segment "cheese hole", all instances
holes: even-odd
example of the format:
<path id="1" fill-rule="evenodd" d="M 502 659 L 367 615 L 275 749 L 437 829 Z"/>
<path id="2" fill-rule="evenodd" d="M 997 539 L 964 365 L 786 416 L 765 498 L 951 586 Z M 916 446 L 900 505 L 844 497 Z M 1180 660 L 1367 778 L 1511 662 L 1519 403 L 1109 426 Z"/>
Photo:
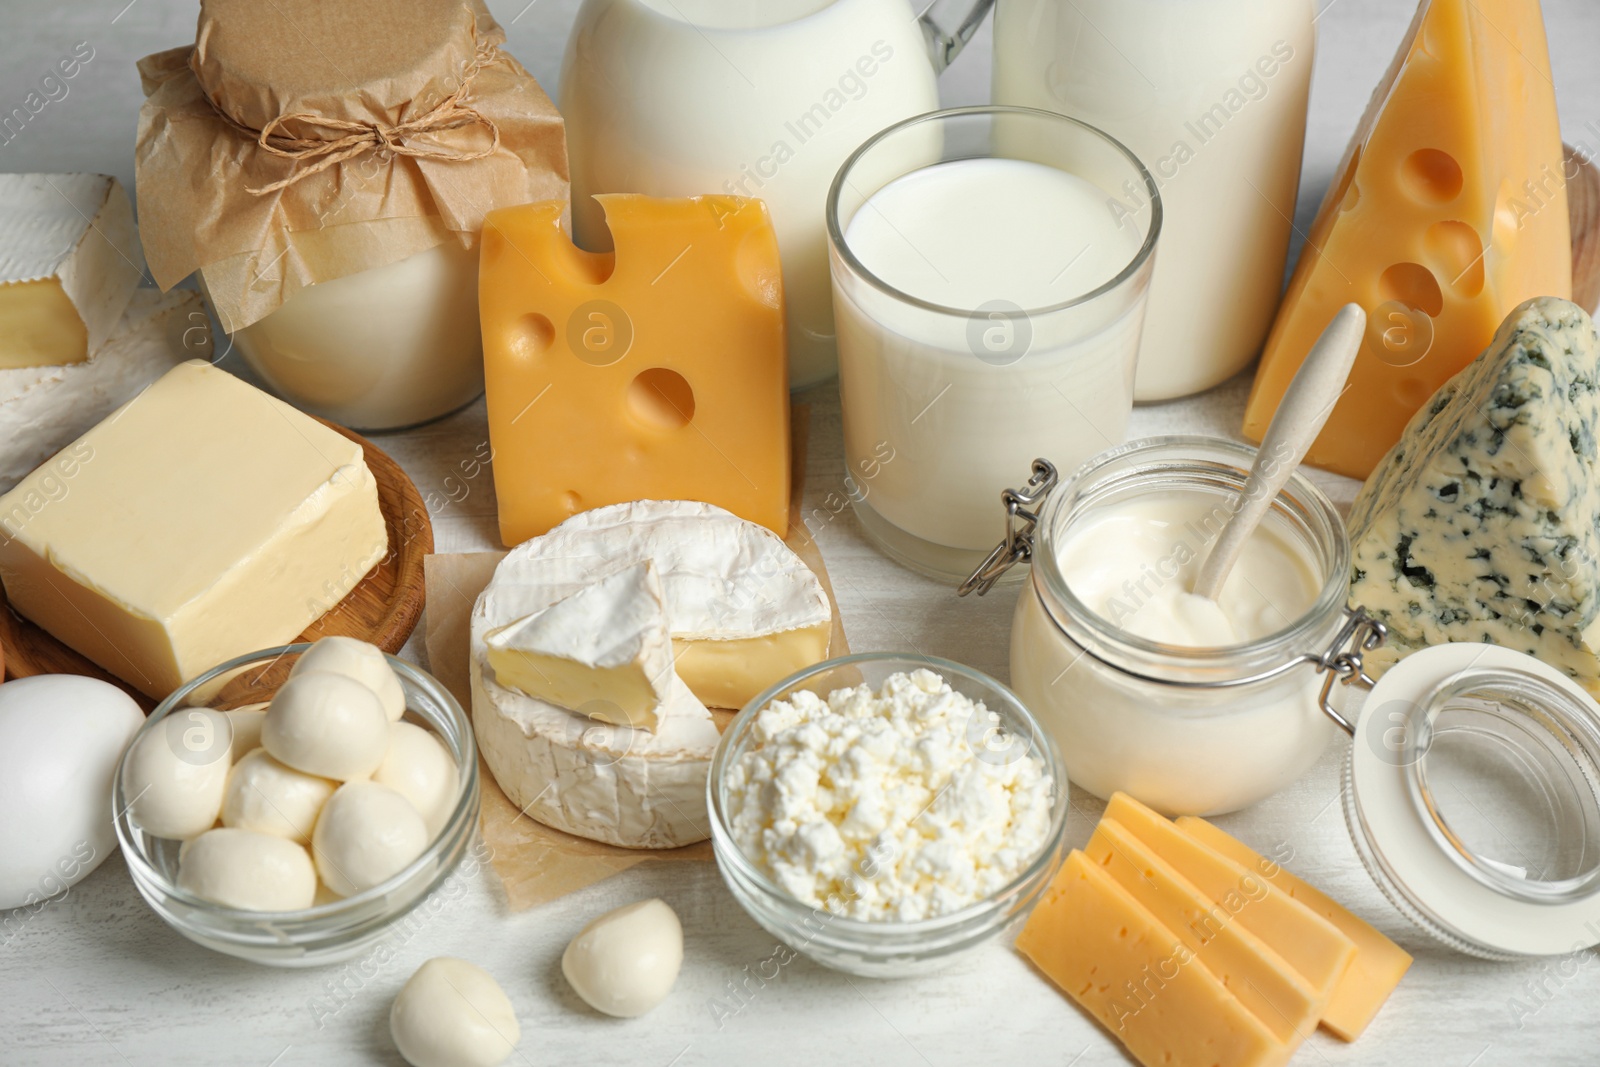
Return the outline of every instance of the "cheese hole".
<path id="1" fill-rule="evenodd" d="M 1407 377 L 1398 384 L 1395 392 L 1401 403 L 1409 409 L 1419 408 L 1431 398 L 1435 389 L 1435 385 L 1427 379 L 1419 377 Z"/>
<path id="2" fill-rule="evenodd" d="M 543 356 L 551 348 L 555 335 L 553 325 L 547 317 L 538 313 L 530 313 L 523 316 L 512 326 L 509 348 L 517 360 L 534 361 Z"/>
<path id="3" fill-rule="evenodd" d="M 1433 225 L 1425 234 L 1424 247 L 1428 255 L 1452 289 L 1467 297 L 1474 297 L 1482 291 L 1485 278 L 1483 263 L 1484 246 L 1476 231 L 1466 223 L 1458 221 L 1445 221 Z"/>
<path id="4" fill-rule="evenodd" d="M 736 255 L 735 268 L 742 287 L 758 303 L 774 308 L 779 307 L 781 302 L 782 284 L 774 243 L 769 230 L 759 228 L 754 230 L 740 242 Z"/>
<path id="5" fill-rule="evenodd" d="M 561 506 L 570 514 L 576 514 L 584 509 L 581 495 L 575 491 L 566 491 L 561 498 Z"/>
<path id="6" fill-rule="evenodd" d="M 1382 301 L 1395 301 L 1423 312 L 1431 317 L 1437 317 L 1443 309 L 1443 297 L 1438 281 L 1430 270 L 1420 264 L 1412 262 L 1402 262 L 1393 265 L 1383 272 L 1377 285 Z"/>
<path id="7" fill-rule="evenodd" d="M 679 429 L 688 425 L 694 416 L 695 402 L 693 391 L 686 379 L 680 374 L 667 368 L 652 368 L 637 375 L 628 388 L 628 404 L 635 417 L 649 424 L 665 429 Z"/>
<path id="8" fill-rule="evenodd" d="M 1401 171 L 1402 183 L 1413 197 L 1424 202 L 1442 203 L 1452 201 L 1460 194 L 1464 182 L 1462 169 L 1456 160 L 1448 154 L 1437 149 L 1425 148 L 1411 153 L 1402 164 Z"/>

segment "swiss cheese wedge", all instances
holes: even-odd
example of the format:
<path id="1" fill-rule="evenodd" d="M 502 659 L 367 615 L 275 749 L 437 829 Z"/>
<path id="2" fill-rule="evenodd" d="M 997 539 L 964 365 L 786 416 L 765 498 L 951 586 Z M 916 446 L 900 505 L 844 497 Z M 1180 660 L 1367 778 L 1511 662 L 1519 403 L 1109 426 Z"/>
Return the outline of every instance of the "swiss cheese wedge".
<path id="1" fill-rule="evenodd" d="M 1323 1012 L 1321 1021 L 1334 1035 L 1351 1042 L 1363 1032 L 1412 964 L 1412 957 L 1387 937 L 1316 888 L 1253 851 L 1249 847 L 1203 819 L 1187 816 L 1176 820 L 1179 828 L 1210 848 L 1268 879 L 1273 885 L 1329 921 L 1356 944 L 1356 955 Z"/>
<path id="2" fill-rule="evenodd" d="M 1394 61 L 1372 98 L 1318 214 L 1267 343 L 1246 411 L 1244 433 L 1259 442 L 1297 368 L 1337 309 L 1352 300 L 1368 312 L 1368 333 L 1345 392 L 1309 453 L 1311 464 L 1363 479 L 1399 439 L 1408 420 L 1439 387 L 1485 348 L 1506 313 L 1532 296 L 1571 296 L 1571 244 L 1562 149 L 1542 15 L 1537 0 L 1424 0 Z"/>

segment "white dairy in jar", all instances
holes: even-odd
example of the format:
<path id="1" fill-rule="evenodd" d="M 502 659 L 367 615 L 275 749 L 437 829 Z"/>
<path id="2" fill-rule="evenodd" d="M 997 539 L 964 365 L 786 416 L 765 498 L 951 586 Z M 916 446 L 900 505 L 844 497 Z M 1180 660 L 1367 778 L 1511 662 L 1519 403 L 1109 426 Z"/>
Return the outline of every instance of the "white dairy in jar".
<path id="1" fill-rule="evenodd" d="M 1298 779 L 1317 761 L 1335 729 L 1318 702 L 1323 678 L 1303 656 L 1322 654 L 1342 626 L 1350 553 L 1342 523 L 1328 500 L 1305 479 L 1294 477 L 1243 552 L 1215 604 L 1187 590 L 1234 504 L 1254 450 L 1220 440 L 1176 437 L 1145 440 L 1105 452 L 1052 493 L 1035 535 L 1033 574 L 1015 609 L 1011 650 L 1011 685 L 1060 745 L 1071 781 L 1103 798 L 1120 789 L 1167 814 L 1213 815 L 1251 805 Z"/>

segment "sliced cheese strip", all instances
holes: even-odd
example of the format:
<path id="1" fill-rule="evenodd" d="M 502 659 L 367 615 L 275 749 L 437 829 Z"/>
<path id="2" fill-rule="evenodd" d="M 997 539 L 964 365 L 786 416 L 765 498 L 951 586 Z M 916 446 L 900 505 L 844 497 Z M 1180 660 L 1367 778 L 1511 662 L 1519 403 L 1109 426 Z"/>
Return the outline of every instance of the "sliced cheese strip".
<path id="1" fill-rule="evenodd" d="M 1309 452 L 1308 462 L 1353 477 L 1366 478 L 1427 398 L 1482 350 L 1507 312 L 1533 296 L 1571 297 L 1571 246 L 1562 145 L 1541 6 L 1531 0 L 1421 0 L 1413 24 L 1352 139 L 1312 228 L 1264 351 L 1246 411 L 1244 434 L 1259 442 L 1302 360 L 1339 307 L 1357 301 L 1368 312 L 1369 330 L 1345 391 Z"/>
<path id="2" fill-rule="evenodd" d="M 62 174 L 0 174 L 0 370 L 81 362 L 98 353 L 111 337 L 143 275 L 145 265 L 128 196 L 116 178 L 100 174 L 70 173 Z"/>
<path id="3" fill-rule="evenodd" d="M 1322 1014 L 1322 1024 L 1343 1040 L 1353 1041 L 1364 1031 L 1412 964 L 1412 957 L 1386 936 L 1317 889 L 1275 863 L 1260 856 L 1249 847 L 1203 819 L 1187 816 L 1177 819 L 1178 828 L 1229 859 L 1266 877 L 1273 885 L 1329 921 L 1354 942 L 1358 951 Z"/>
<path id="4" fill-rule="evenodd" d="M 646 560 L 608 576 L 537 613 L 486 634 L 488 662 L 499 682 L 523 693 L 605 722 L 651 729 L 657 724 L 657 709 L 666 699 L 674 669 L 666 603 L 653 562 Z"/>
<path id="5" fill-rule="evenodd" d="M 1205 894 L 1234 913 L 1240 925 L 1277 950 L 1308 982 L 1318 996 L 1329 1000 L 1355 955 L 1355 943 L 1332 924 L 1282 891 L 1254 876 L 1250 871 L 1184 833 L 1171 822 L 1121 792 L 1109 801 L 1104 818 L 1116 820 Z"/>
<path id="6" fill-rule="evenodd" d="M 1206 895 L 1118 823 L 1109 819 L 1101 821 L 1084 851 L 1185 944 L 1214 975 L 1290 1050 L 1315 1029 L 1329 998 L 1314 989 L 1280 954 L 1244 927 L 1234 912 Z M 1258 897 L 1255 879 L 1243 889 L 1242 908 L 1247 910 Z"/>
<path id="7" fill-rule="evenodd" d="M 1286 1062 L 1290 1052 L 1174 934 L 1108 874 L 1079 851 L 1072 851 L 1016 940 L 1016 945 L 1047 977 L 1101 1023 L 1146 1067 L 1272 1067 Z"/>

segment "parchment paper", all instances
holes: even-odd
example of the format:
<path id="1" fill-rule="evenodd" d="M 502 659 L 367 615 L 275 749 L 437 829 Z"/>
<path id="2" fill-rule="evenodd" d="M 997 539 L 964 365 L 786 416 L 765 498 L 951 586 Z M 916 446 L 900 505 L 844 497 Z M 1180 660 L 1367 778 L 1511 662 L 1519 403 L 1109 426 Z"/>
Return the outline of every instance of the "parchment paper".
<path id="1" fill-rule="evenodd" d="M 481 831 L 491 853 L 491 866 L 502 882 L 511 910 L 523 910 L 572 893 L 639 864 L 711 860 L 713 854 L 709 840 L 672 850 L 635 850 L 594 842 L 547 827 L 519 811 L 502 792 L 486 764 L 480 759 L 482 786 Z M 469 709 L 471 705 L 469 665 L 470 615 L 478 595 L 486 587 L 504 551 L 461 554 L 436 554 L 426 557 L 425 641 L 431 672 Z M 849 654 L 842 622 L 820 551 L 802 520 L 800 507 L 809 424 L 809 408 L 796 406 L 792 420 L 794 471 L 788 545 L 818 575 L 834 612 L 829 656 Z M 713 709 L 719 729 L 724 729 L 734 713 Z"/>

